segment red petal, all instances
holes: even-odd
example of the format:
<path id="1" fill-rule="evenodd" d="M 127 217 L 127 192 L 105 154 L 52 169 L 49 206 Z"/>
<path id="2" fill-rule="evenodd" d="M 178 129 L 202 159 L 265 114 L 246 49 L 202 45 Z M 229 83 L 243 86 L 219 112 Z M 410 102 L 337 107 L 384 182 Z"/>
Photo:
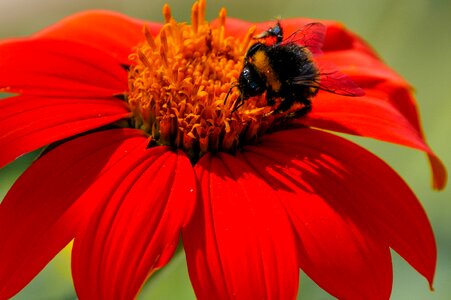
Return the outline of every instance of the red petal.
<path id="1" fill-rule="evenodd" d="M 413 193 L 398 175 L 382 161 L 362 148 L 339 137 L 323 132 L 310 129 L 297 129 L 270 135 L 263 144 L 265 148 L 264 155 L 274 158 L 271 172 L 275 182 L 281 180 L 286 183 L 289 179 L 293 184 L 289 186 L 295 193 L 308 192 L 318 195 L 331 207 L 346 220 L 355 224 L 364 232 L 372 232 L 380 243 L 389 245 L 403 257 L 432 284 L 436 262 L 436 247 L 431 227 L 423 209 Z M 279 179 L 282 174 L 284 179 Z"/>
<path id="2" fill-rule="evenodd" d="M 126 152 L 138 146 L 142 146 L 145 139 L 138 130 L 112 130 L 97 133 L 78 138 L 61 145 L 40 158 L 21 176 L 8 193 L 0 206 L 0 299 L 10 298 L 27 284 L 74 236 L 81 219 L 90 216 L 95 202 L 89 202 L 77 201 L 86 189 L 95 181 L 97 176 L 109 168 L 122 158 Z"/>
<path id="3" fill-rule="evenodd" d="M 125 103 L 116 99 L 75 99 L 53 98 L 42 98 L 26 96 L 18 96 L 5 99 L 0 101 L 0 145 L 0 167 L 10 162 L 19 156 L 54 142 L 116 121 L 129 116 L 129 112 Z"/>
<path id="4" fill-rule="evenodd" d="M 412 88 L 406 81 L 378 59 L 374 58 L 367 54 L 354 50 L 348 50 L 350 51 L 331 52 L 316 58 L 319 63 L 332 63 L 338 67 L 341 71 L 351 77 L 360 87 L 366 89 L 366 95 L 381 99 L 379 101 L 387 101 L 401 112 L 408 121 L 415 127 L 418 132 L 422 132 L 419 120 L 416 101 L 412 95 Z"/>
<path id="5" fill-rule="evenodd" d="M 370 46 L 361 38 L 354 33 L 348 30 L 343 24 L 333 21 L 325 21 L 328 28 L 326 37 L 323 49 L 324 52 L 340 51 L 353 49 L 367 54 L 376 58 L 378 58 L 378 56 Z"/>
<path id="6" fill-rule="evenodd" d="M 443 188 L 446 183 L 446 169 L 425 142 L 420 132 L 394 107 L 390 103 L 371 96 L 359 97 L 347 97 L 324 92 L 320 92 L 314 100 L 313 111 L 298 121 L 305 125 L 329 130 L 373 138 L 418 149 L 427 153 L 431 161 L 431 165 L 433 173 L 434 187 L 439 188 Z"/>
<path id="7" fill-rule="evenodd" d="M 292 19 L 282 19 L 281 22 L 284 32 L 284 36 L 287 37 L 309 23 L 319 22 L 327 26 L 327 32 L 322 50 L 327 53 L 328 52 L 340 51 L 353 49 L 354 50 L 365 53 L 378 59 L 377 55 L 368 44 L 359 37 L 345 28 L 343 25 L 334 21 L 306 18 L 294 18 Z M 226 23 L 226 35 L 241 37 L 245 35 L 253 24 L 254 23 L 228 17 Z M 256 24 L 258 33 L 266 30 L 274 25 L 276 21 L 269 21 Z M 216 26 L 219 24 L 218 20 L 214 20 L 211 26 Z"/>
<path id="8" fill-rule="evenodd" d="M 397 74 L 380 60 L 366 53 L 353 49 L 352 50 L 333 52 L 325 52 L 324 55 L 315 57 L 316 60 L 323 63 L 330 63 L 335 65 L 341 71 L 351 77 L 363 88 L 371 87 L 373 86 L 367 84 L 372 84 L 375 82 L 389 82 L 405 89 L 410 89 L 410 85 L 400 76 Z"/>
<path id="9" fill-rule="evenodd" d="M 299 121 L 306 125 L 330 130 L 374 138 L 418 149 L 427 152 L 431 152 L 419 133 L 403 115 L 390 104 L 370 96 L 360 97 L 349 97 L 332 94 L 324 92 L 320 92 L 314 100 L 313 109 L 306 117 Z"/>
<path id="10" fill-rule="evenodd" d="M 232 18 L 233 17 L 227 17 L 226 21 L 225 30 L 225 34 L 228 36 L 243 37 L 248 31 L 251 26 L 253 26 L 253 23 L 244 20 Z M 210 22 L 210 26 L 214 27 L 218 27 L 220 23 L 220 19 L 216 19 Z"/>
<path id="11" fill-rule="evenodd" d="M 433 188 L 438 189 L 443 189 L 447 180 L 447 172 L 441 161 L 427 146 L 421 133 L 421 128 L 415 102 L 410 93 L 410 85 L 383 63 L 369 46 L 357 36 L 338 23 L 332 21 L 318 20 L 328 27 L 323 49 L 324 55 L 316 59 L 335 64 L 341 71 L 354 79 L 359 86 L 366 89 L 366 94 L 374 97 L 373 101 L 387 101 L 401 113 L 396 112 L 385 104 L 380 104 L 396 114 L 387 122 L 391 123 L 400 116 L 403 124 L 392 129 L 395 131 L 404 126 L 406 119 L 411 123 L 408 136 L 402 137 L 403 131 L 390 133 L 390 128 L 384 127 L 384 123 L 378 124 L 370 124 L 374 116 L 365 116 L 366 111 L 360 111 L 361 115 L 356 115 L 352 118 L 347 118 L 359 109 L 353 107 L 354 99 L 345 99 L 341 105 L 336 117 L 328 120 L 326 115 L 319 116 L 315 115 L 312 120 L 307 120 L 303 123 L 313 126 L 343 132 L 367 136 L 404 145 L 414 143 L 413 147 L 427 151 L 433 174 Z M 252 23 L 231 18 L 227 18 L 226 34 L 236 36 L 244 36 Z M 319 21 L 314 19 L 299 18 L 301 19 L 284 19 L 282 23 L 286 37 L 306 24 Z M 322 98 L 331 97 L 329 93 L 320 93 L 315 100 L 314 107 L 315 113 L 319 111 L 316 107 Z M 262 31 L 274 25 L 274 22 L 257 23 L 257 31 Z M 363 122 L 374 129 L 366 133 L 364 128 L 354 128 L 356 124 Z M 331 112 L 326 102 L 320 109 L 325 108 Z M 366 118 L 366 120 L 356 120 L 356 118 Z M 352 103 L 349 107 L 346 103 Z M 379 113 L 382 109 L 376 109 Z M 218 25 L 217 21 L 212 24 Z M 356 130 L 362 131 L 357 134 Z M 375 102 L 375 106 L 380 105 Z M 349 112 L 344 111 L 349 108 Z"/>
<path id="12" fill-rule="evenodd" d="M 271 197 L 272 188 L 260 178 L 252 168 L 241 160 L 227 154 L 220 153 L 216 156 L 206 154 L 195 166 L 201 190 L 202 201 L 193 216 L 192 220 L 183 233 L 183 239 L 190 277 L 198 299 L 295 299 L 298 283 L 298 262 L 291 225 L 282 206 Z"/>
<path id="13" fill-rule="evenodd" d="M 79 231 L 75 238 L 73 253 L 73 274 L 78 297 L 89 299 L 133 299 L 149 274 L 167 263 L 177 246 L 181 229 L 188 221 L 195 205 L 195 176 L 190 162 L 182 152 L 175 153 L 164 147 L 148 149 L 144 148 L 129 155 L 129 160 L 117 166 L 98 180 L 95 186 L 86 193 L 86 197 L 96 198 L 103 204 L 97 208 L 95 215 L 83 230 Z"/>
<path id="14" fill-rule="evenodd" d="M 293 18 L 291 19 L 283 19 L 282 23 L 284 31 L 284 36 L 288 36 L 299 29 L 306 24 L 314 22 L 319 22 L 327 26 L 327 32 L 322 49 L 325 53 L 337 51 L 349 50 L 353 49 L 367 54 L 377 59 L 377 55 L 368 44 L 355 34 L 347 29 L 344 25 L 335 21 L 306 18 Z M 274 22 L 259 23 L 260 27 L 266 28 L 274 25 Z"/>
<path id="15" fill-rule="evenodd" d="M 432 183 L 432 187 L 437 190 L 441 190 L 444 189 L 447 183 L 447 171 L 445 166 L 439 158 L 434 154 L 428 154 L 428 157 L 431 169 L 433 174 Z"/>
<path id="16" fill-rule="evenodd" d="M 324 184 L 323 189 L 328 189 L 327 181 L 322 178 L 304 178 L 304 173 L 311 171 L 312 167 L 306 165 L 299 167 L 302 162 L 296 161 L 291 162 L 287 159 L 287 155 L 279 149 L 260 147 L 247 149 L 242 155 L 277 191 L 273 197 L 283 202 L 297 232 L 299 241 L 298 250 L 300 265 L 303 271 L 327 292 L 340 299 L 388 299 L 391 291 L 392 279 L 391 258 L 387 242 L 376 237 L 366 228 L 360 228 L 359 223 L 349 219 L 348 215 L 335 208 L 329 203 L 330 199 L 323 199 L 324 192 L 319 193 L 311 186 Z M 311 159 L 311 155 L 307 155 L 304 159 Z M 320 165 L 312 161 L 311 165 Z M 305 155 L 305 150 L 298 154 Z"/>
<path id="17" fill-rule="evenodd" d="M 157 35 L 162 25 L 157 23 L 144 22 L 115 12 L 105 11 L 87 11 L 67 17 L 54 25 L 38 33 L 34 36 L 41 38 L 43 37 L 67 40 L 83 43 L 102 50 L 117 58 L 123 64 L 129 64 L 128 57 L 134 47 L 144 40 L 144 36 L 142 32 L 144 24 L 148 27 L 153 35 Z"/>
<path id="18" fill-rule="evenodd" d="M 328 21 L 321 21 L 328 26 L 328 29 L 323 50 L 325 55 L 314 57 L 319 63 L 332 64 L 339 68 L 339 70 L 351 77 L 358 83 L 360 87 L 367 89 L 367 94 L 373 95 L 378 92 L 381 100 L 387 99 L 419 130 L 420 127 L 414 99 L 410 96 L 411 87 L 405 80 L 385 64 L 380 59 L 362 40 L 339 23 Z M 306 23 L 316 21 L 309 19 L 289 19 L 284 21 L 285 34 L 288 35 L 297 30 Z M 399 97 L 399 89 L 409 96 L 410 97 Z M 391 88 L 391 92 L 386 88 L 382 88 L 381 83 Z"/>
<path id="19" fill-rule="evenodd" d="M 73 42 L 48 39 L 31 39 L 0 43 L 0 90 L 18 93 L 49 96 L 84 97 L 94 97 L 111 96 L 122 93 L 127 90 L 128 86 L 127 72 L 121 66 L 119 61 L 107 53 L 86 45 Z"/>
<path id="20" fill-rule="evenodd" d="M 342 103 L 333 106 L 339 108 L 334 117 L 329 113 L 336 113 L 328 106 L 331 101 L 324 101 L 323 105 L 319 102 L 326 98 L 333 97 L 332 102 L 337 98 L 327 93 L 321 93 L 315 98 L 314 109 L 316 116 L 309 115 L 305 124 L 331 130 L 372 137 L 386 141 L 407 145 L 427 152 L 433 175 L 433 189 L 443 189 L 447 181 L 447 174 L 446 169 L 440 160 L 425 143 L 422 133 L 415 101 L 410 92 L 410 85 L 383 63 L 369 46 L 357 36 L 338 23 L 331 21 L 319 20 L 329 28 L 328 29 L 323 49 L 324 55 L 316 58 L 321 61 L 333 63 L 344 73 L 353 78 L 360 87 L 365 88 L 367 95 L 373 97 L 372 101 L 388 101 L 393 108 L 385 104 L 372 103 L 376 106 L 384 106 L 375 109 L 376 113 L 384 111 L 396 114 L 390 117 L 387 124 L 381 115 L 373 116 L 367 116 L 366 111 L 359 109 L 361 101 L 355 105 L 354 103 L 360 100 L 343 98 Z M 252 23 L 228 17 L 226 27 L 226 34 L 234 36 L 244 36 Z M 306 24 L 319 21 L 314 19 L 300 18 L 302 19 L 284 19 L 282 23 L 286 37 Z M 274 22 L 257 23 L 257 31 L 262 31 L 274 25 Z M 406 121 L 410 122 L 409 129 L 404 128 Z M 383 121 L 379 124 L 371 124 L 376 117 L 376 122 Z M 396 126 L 397 119 L 401 120 L 401 124 Z M 393 129 L 384 125 L 396 125 Z M 364 108 L 369 108 L 370 104 L 364 104 Z M 408 131 L 407 137 L 401 136 Z M 358 128 L 358 125 L 364 125 L 364 128 Z M 321 112 L 322 108 L 328 115 Z M 394 107 L 400 112 L 394 112 Z M 217 20 L 212 24 L 217 25 Z"/>

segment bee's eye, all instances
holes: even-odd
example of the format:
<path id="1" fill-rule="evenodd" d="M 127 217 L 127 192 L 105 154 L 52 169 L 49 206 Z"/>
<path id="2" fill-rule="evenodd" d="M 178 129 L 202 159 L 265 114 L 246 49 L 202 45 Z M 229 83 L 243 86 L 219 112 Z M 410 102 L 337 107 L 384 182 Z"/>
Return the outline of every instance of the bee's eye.
<path id="1" fill-rule="evenodd" d="M 242 95 L 244 99 L 261 94 L 265 91 L 266 85 L 265 79 L 261 77 L 259 73 L 257 72 L 253 66 L 249 64 L 244 67 L 240 75 L 239 80 L 239 88 Z"/>

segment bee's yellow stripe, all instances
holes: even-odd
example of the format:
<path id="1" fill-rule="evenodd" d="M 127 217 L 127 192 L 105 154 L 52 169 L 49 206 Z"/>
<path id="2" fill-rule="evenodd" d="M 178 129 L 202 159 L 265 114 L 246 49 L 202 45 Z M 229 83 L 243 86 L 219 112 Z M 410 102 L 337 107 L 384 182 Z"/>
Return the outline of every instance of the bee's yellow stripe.
<path id="1" fill-rule="evenodd" d="M 272 68 L 269 62 L 268 56 L 266 54 L 263 50 L 258 50 L 252 57 L 252 63 L 255 67 L 259 73 L 264 74 L 268 83 L 271 87 L 273 91 L 277 92 L 280 90 L 281 84 L 276 74 Z"/>

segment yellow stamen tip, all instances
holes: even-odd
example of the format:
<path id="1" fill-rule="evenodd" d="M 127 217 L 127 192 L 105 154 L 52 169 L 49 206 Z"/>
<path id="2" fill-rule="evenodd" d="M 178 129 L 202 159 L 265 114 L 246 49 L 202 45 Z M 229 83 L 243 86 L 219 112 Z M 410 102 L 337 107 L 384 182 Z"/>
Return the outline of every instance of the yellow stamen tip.
<path id="1" fill-rule="evenodd" d="M 254 35 L 256 31 L 256 27 L 257 26 L 253 25 L 248 30 L 244 38 L 242 43 L 241 54 L 244 56 Z"/>
<path id="2" fill-rule="evenodd" d="M 154 39 L 147 26 L 148 25 L 144 25 L 143 28 L 143 32 L 146 39 L 147 43 L 152 49 L 156 49 L 156 45 Z"/>
<path id="3" fill-rule="evenodd" d="M 199 21 L 202 25 L 203 22 L 205 22 L 206 3 L 206 0 L 199 0 Z"/>
<path id="4" fill-rule="evenodd" d="M 130 58 L 134 63 L 130 66 L 127 100 L 133 115 L 133 126 L 147 132 L 158 145 L 166 145 L 183 149 L 194 162 L 204 153 L 210 151 L 225 151 L 233 153 L 242 144 L 253 143 L 255 138 L 271 126 L 271 117 L 266 117 L 271 109 L 261 96 L 242 103 L 236 83 L 243 66 L 243 55 L 252 41 L 252 37 L 255 32 L 255 25 L 242 40 L 233 36 L 225 36 L 226 9 L 221 9 L 219 16 L 220 28 L 210 26 L 205 20 L 205 0 L 200 0 L 192 6 L 191 17 L 192 25 L 177 22 L 173 19 L 168 5 L 163 6 L 163 15 L 166 22 L 157 36 L 153 36 L 147 27 L 143 28 L 144 38 Z M 238 104 L 243 107 L 236 111 L 234 109 Z"/>
<path id="5" fill-rule="evenodd" d="M 219 16 L 220 26 L 225 26 L 227 12 L 225 8 L 221 8 L 220 13 L 219 11 Z"/>
<path id="6" fill-rule="evenodd" d="M 172 18 L 171 11 L 169 4 L 165 3 L 167 4 L 164 4 L 162 11 L 164 17 L 165 23 L 169 23 L 170 22 Z"/>
<path id="7" fill-rule="evenodd" d="M 199 22 L 199 4 L 197 1 L 193 4 L 192 9 L 191 19 L 193 30 L 196 34 L 197 33 Z"/>

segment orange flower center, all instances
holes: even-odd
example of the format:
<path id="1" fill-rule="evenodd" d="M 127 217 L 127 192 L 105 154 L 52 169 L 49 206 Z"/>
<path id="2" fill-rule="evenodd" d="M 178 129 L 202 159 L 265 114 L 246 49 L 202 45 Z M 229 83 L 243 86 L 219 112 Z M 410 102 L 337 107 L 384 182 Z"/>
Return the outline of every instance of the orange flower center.
<path id="1" fill-rule="evenodd" d="M 144 29 L 145 41 L 129 58 L 134 62 L 129 74 L 129 88 L 128 101 L 134 116 L 134 126 L 143 130 L 151 135 L 153 144 L 166 145 L 183 149 L 194 162 L 203 154 L 210 151 L 224 151 L 232 153 L 243 145 L 255 142 L 257 138 L 271 127 L 275 118 L 271 113 L 271 107 L 267 106 L 264 96 L 254 97 L 245 101 L 242 107 L 235 109 L 241 97 L 237 88 L 229 89 L 236 83 L 242 69 L 243 59 L 249 46 L 256 27 L 250 28 L 246 36 L 239 38 L 225 35 L 226 10 L 222 9 L 219 15 L 219 25 L 213 28 L 205 19 L 205 0 L 193 4 L 191 20 L 193 24 L 178 23 L 171 16 L 169 5 L 164 5 L 163 12 L 166 22 L 156 37 L 152 37 L 148 30 Z"/>

